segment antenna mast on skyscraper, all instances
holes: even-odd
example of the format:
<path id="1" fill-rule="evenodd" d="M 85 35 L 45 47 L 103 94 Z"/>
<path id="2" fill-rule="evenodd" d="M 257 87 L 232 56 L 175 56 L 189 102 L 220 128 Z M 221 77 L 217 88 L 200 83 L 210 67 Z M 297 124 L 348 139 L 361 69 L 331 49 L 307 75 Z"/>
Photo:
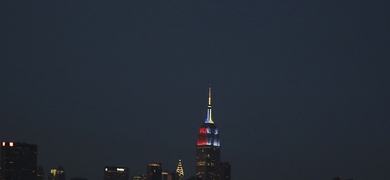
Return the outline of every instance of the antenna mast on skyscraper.
<path id="1" fill-rule="evenodd" d="M 213 120 L 212 119 L 212 93 L 211 84 L 209 84 L 208 95 L 208 101 L 207 112 L 207 116 L 205 122 L 206 123 L 214 124 Z"/>

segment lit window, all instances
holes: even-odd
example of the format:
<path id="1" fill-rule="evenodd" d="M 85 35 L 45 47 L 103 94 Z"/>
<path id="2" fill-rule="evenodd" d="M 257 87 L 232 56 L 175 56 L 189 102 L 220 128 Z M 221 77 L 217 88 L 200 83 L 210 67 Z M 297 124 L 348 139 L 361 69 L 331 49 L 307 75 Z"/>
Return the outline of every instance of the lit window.
<path id="1" fill-rule="evenodd" d="M 117 171 L 125 171 L 125 169 L 123 168 L 117 168 Z"/>
<path id="2" fill-rule="evenodd" d="M 205 161 L 200 161 L 196 163 L 198 164 L 196 165 L 201 166 L 205 166 L 206 165 Z"/>
<path id="3" fill-rule="evenodd" d="M 6 143 L 4 142 L 2 142 L 2 146 L 5 146 Z"/>
<path id="4" fill-rule="evenodd" d="M 12 143 L 11 141 L 9 144 L 10 147 L 13 147 L 14 145 L 13 141 Z"/>

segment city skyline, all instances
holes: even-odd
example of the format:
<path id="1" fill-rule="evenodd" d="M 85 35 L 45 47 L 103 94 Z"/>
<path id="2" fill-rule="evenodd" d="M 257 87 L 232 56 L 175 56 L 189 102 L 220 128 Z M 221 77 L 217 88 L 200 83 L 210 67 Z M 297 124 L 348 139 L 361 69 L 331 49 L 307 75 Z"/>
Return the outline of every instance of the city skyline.
<path id="1" fill-rule="evenodd" d="M 194 166 L 197 170 L 195 174 L 191 174 L 187 177 L 185 177 L 181 159 L 178 160 L 178 165 L 175 171 L 168 171 L 162 168 L 162 162 L 157 162 L 149 163 L 147 170 L 145 172 L 141 172 L 130 174 L 129 167 L 117 166 L 105 166 L 103 179 L 106 180 L 127 180 L 131 180 L 131 177 L 142 174 L 148 179 L 162 179 L 163 172 L 172 173 L 177 173 L 177 180 L 183 180 L 191 177 L 196 178 L 198 177 L 205 180 L 213 179 L 218 177 L 219 178 L 230 180 L 230 166 L 228 162 L 220 162 L 220 154 L 219 150 L 220 144 L 218 130 L 212 119 L 212 88 L 209 82 L 207 98 L 207 110 L 205 122 L 200 129 L 196 143 L 197 149 L 196 157 L 197 161 Z M 12 147 L 16 144 L 26 145 L 35 147 L 35 165 L 34 163 L 35 169 L 33 173 L 37 173 L 36 177 L 38 178 L 38 167 L 43 169 L 42 165 L 37 164 L 37 145 L 24 144 L 24 142 L 2 141 L 2 150 L 4 147 L 4 152 L 7 152 L 5 147 Z M 48 180 L 66 180 L 66 172 L 61 165 L 56 168 L 50 168 L 48 175 Z M 212 166 L 208 165 L 206 169 L 202 169 L 199 171 L 205 171 L 200 175 L 198 168 L 200 160 L 205 165 L 212 162 Z M 219 167 L 219 163 L 227 163 L 229 170 L 225 172 L 225 169 Z M 206 149 L 214 148 L 218 149 L 216 154 Z M 19 169 L 27 167 L 27 163 L 17 164 L 21 167 Z M 205 157 L 211 155 L 207 153 L 213 154 L 211 160 L 206 160 Z M 205 176 L 205 174 L 211 173 L 211 176 Z M 227 178 L 219 176 L 226 174 Z M 205 154 L 202 150 L 206 150 Z M 218 176 L 214 176 L 216 172 Z M 8 167 L 6 165 L 2 168 Z M 45 176 L 44 169 L 43 170 L 44 176 Z"/>
<path id="2" fill-rule="evenodd" d="M 25 142 L 38 145 L 38 164 L 43 166 L 47 179 L 47 169 L 63 166 L 68 177 L 102 178 L 102 168 L 109 165 L 128 167 L 131 174 L 145 172 L 146 164 L 160 160 L 166 169 L 174 171 L 180 158 L 187 177 L 195 173 L 197 137 L 200 123 L 205 119 L 206 89 L 208 82 L 213 84 L 213 115 L 221 135 L 221 159 L 229 161 L 232 166 L 231 179 L 303 180 L 312 179 L 328 180 L 338 176 L 356 179 L 388 179 L 390 175 L 389 163 L 390 111 L 390 60 L 390 10 L 390 2 L 384 1 L 240 1 L 186 1 L 154 2 L 144 1 L 98 2 L 71 1 L 53 2 L 15 1 L 3 0 L 0 4 L 0 141 Z"/>
<path id="3" fill-rule="evenodd" d="M 50 168 L 47 174 L 43 173 L 45 172 L 44 168 L 37 163 L 37 145 L 23 142 L 4 141 L 1 142 L 0 167 L 0 180 L 14 179 L 17 180 L 37 180 L 46 179 L 45 176 L 46 174 L 48 180 L 66 180 L 66 171 L 62 166 L 58 166 L 58 168 Z M 104 173 L 103 180 L 130 180 L 135 176 L 139 176 L 135 174 L 130 176 L 128 167 L 114 166 L 105 166 L 103 170 Z M 157 172 L 160 180 L 164 173 L 167 175 L 173 176 L 174 175 L 177 180 L 184 180 L 184 171 L 182 166 L 181 159 L 179 159 L 177 167 L 175 171 L 162 170 L 162 166 L 161 162 L 149 163 L 148 167 L 146 171 L 139 174 L 143 175 L 149 179 L 157 179 L 148 177 L 149 175 L 150 167 L 154 167 L 159 166 L 159 172 Z M 85 178 L 70 178 L 71 180 L 76 179 L 87 179 Z"/>

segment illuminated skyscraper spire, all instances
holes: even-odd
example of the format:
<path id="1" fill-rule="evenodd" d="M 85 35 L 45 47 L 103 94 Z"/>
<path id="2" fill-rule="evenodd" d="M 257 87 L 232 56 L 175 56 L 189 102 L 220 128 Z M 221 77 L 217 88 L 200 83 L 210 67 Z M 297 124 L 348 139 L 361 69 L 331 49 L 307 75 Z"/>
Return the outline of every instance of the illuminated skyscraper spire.
<path id="1" fill-rule="evenodd" d="M 196 175 L 198 179 L 205 180 L 230 180 L 230 164 L 226 163 L 220 161 L 220 144 L 218 128 L 212 119 L 212 95 L 211 86 L 209 84 L 208 95 L 207 118 L 200 128 L 198 133 L 196 155 Z"/>
<path id="2" fill-rule="evenodd" d="M 211 84 L 209 84 L 208 97 L 208 103 L 207 112 L 207 116 L 205 122 L 206 123 L 214 124 L 213 120 L 212 119 L 212 106 L 211 102 L 212 104 L 211 88 Z"/>
<path id="3" fill-rule="evenodd" d="M 184 171 L 182 166 L 181 159 L 179 159 L 179 162 L 177 167 L 176 172 L 179 178 L 179 180 L 184 180 Z"/>

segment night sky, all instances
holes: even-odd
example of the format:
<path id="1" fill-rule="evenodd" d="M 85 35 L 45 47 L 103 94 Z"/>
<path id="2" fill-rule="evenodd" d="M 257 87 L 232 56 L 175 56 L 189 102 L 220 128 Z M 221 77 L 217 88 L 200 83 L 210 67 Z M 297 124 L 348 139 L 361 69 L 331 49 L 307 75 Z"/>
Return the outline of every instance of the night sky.
<path id="1" fill-rule="evenodd" d="M 390 3 L 386 1 L 343 0 L 322 2 L 310 0 L 284 1 L 115 1 L 4 1 L 0 2 L 0 141 L 19 141 L 38 145 L 38 163 L 44 167 L 46 178 L 50 169 L 62 165 L 68 178 L 83 177 L 93 180 L 103 179 L 103 167 L 109 165 L 128 166 L 133 174 L 140 174 L 146 171 L 146 164 L 161 160 L 164 169 L 175 170 L 179 158 L 182 158 L 186 178 L 195 173 L 196 134 L 206 117 L 208 83 L 213 86 L 213 119 L 220 131 L 222 160 L 231 161 L 233 180 L 259 179 L 274 180 L 303 180 L 310 179 L 329 180 L 336 176 L 358 179 L 390 179 L 390 173 Z"/>

